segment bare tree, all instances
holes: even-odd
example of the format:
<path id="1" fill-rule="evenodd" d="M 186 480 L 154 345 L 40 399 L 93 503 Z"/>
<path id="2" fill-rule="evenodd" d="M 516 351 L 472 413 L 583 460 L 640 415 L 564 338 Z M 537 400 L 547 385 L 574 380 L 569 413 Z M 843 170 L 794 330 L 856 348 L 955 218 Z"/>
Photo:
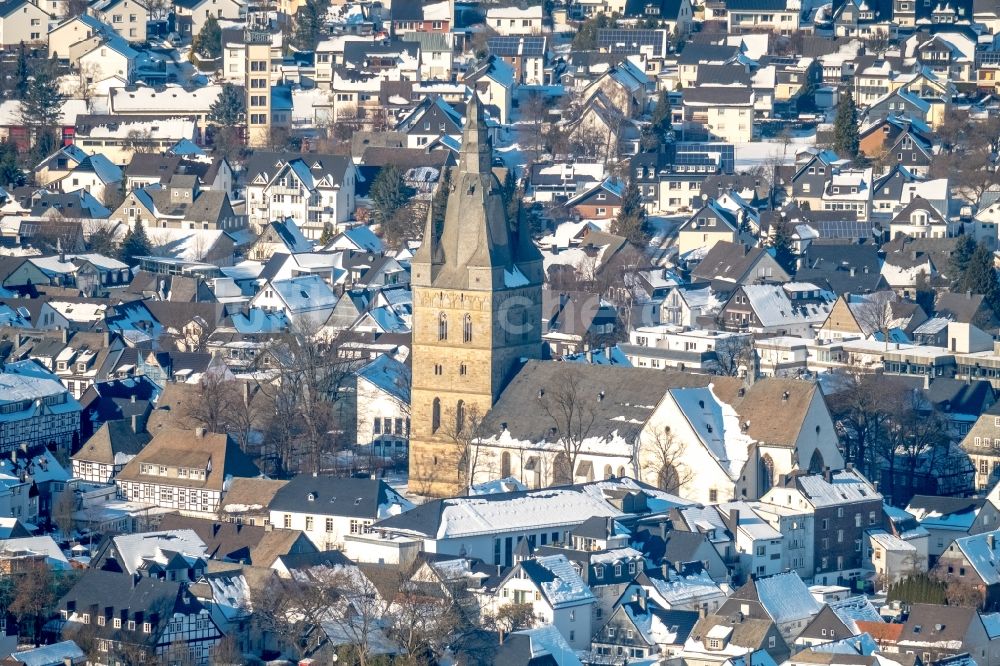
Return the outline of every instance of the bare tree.
<path id="1" fill-rule="evenodd" d="M 889 290 L 885 290 L 866 295 L 863 301 L 852 309 L 863 331 L 867 335 L 879 334 L 888 347 L 889 335 L 897 319 L 893 311 L 893 305 L 897 299 L 895 293 Z"/>
<path id="2" fill-rule="evenodd" d="M 312 584 L 331 591 L 333 599 L 324 616 L 324 620 L 332 629 L 338 638 L 351 648 L 351 655 L 359 666 L 367 666 L 372 660 L 373 650 L 379 638 L 386 635 L 389 604 L 371 579 L 356 568 L 341 567 L 331 572 L 325 572 Z"/>
<path id="3" fill-rule="evenodd" d="M 186 415 L 189 420 L 212 433 L 225 433 L 231 409 L 236 401 L 235 390 L 235 382 L 226 378 L 224 372 L 210 371 L 203 374 L 198 384 L 197 398 L 188 402 L 185 406 Z"/>
<path id="4" fill-rule="evenodd" d="M 479 444 L 479 440 L 482 435 L 483 414 L 477 405 L 473 404 L 464 407 L 448 410 L 444 417 L 441 430 L 446 438 L 450 439 L 455 445 L 455 456 L 458 462 L 457 471 L 466 489 L 476 482 L 476 473 L 481 471 L 482 457 L 482 448 Z"/>
<path id="5" fill-rule="evenodd" d="M 540 619 L 533 613 L 533 606 L 529 603 L 509 603 L 501 606 L 494 612 L 486 614 L 483 619 L 483 626 L 496 632 L 502 644 L 506 636 L 513 632 L 533 627 Z"/>
<path id="6" fill-rule="evenodd" d="M 260 355 L 278 359 L 276 367 L 260 368 L 269 381 L 261 381 L 260 390 L 268 399 L 273 409 L 265 438 L 271 447 L 265 454 L 273 465 L 276 474 L 284 474 L 294 470 L 320 472 L 326 456 L 335 452 L 338 439 L 350 430 L 344 416 L 345 402 L 340 399 L 350 374 L 360 361 L 340 357 L 339 350 L 346 337 L 343 332 L 328 333 L 316 322 L 300 321 L 274 342 L 269 351 L 274 354 Z"/>
<path id="7" fill-rule="evenodd" d="M 735 377 L 740 376 L 743 372 L 750 373 L 754 372 L 754 359 L 755 352 L 750 335 L 729 334 L 719 338 L 715 343 L 716 367 L 716 374 Z"/>
<path id="8" fill-rule="evenodd" d="M 458 608 L 450 596 L 441 593 L 440 588 L 430 588 L 413 582 L 402 569 L 388 568 L 383 571 L 383 578 L 379 586 L 383 596 L 388 598 L 389 604 L 385 617 L 385 630 L 389 638 L 399 645 L 406 657 L 413 663 L 425 663 L 430 658 L 437 660 L 443 657 L 448 649 L 449 639 L 462 621 Z"/>
<path id="9" fill-rule="evenodd" d="M 551 441 L 557 443 L 558 452 L 553 463 L 553 485 L 572 483 L 579 455 L 587 439 L 591 437 L 597 418 L 597 402 L 606 398 L 602 393 L 588 395 L 585 391 L 588 383 L 577 364 L 568 363 L 553 374 L 553 385 L 543 389 L 540 401 L 542 409 L 548 416 L 552 424 L 549 432 Z"/>
<path id="10" fill-rule="evenodd" d="M 63 492 L 59 493 L 52 507 L 52 521 L 60 531 L 65 539 L 71 539 L 75 529 L 75 523 L 74 514 L 77 508 L 77 499 L 75 490 L 67 486 Z"/>
<path id="11" fill-rule="evenodd" d="M 684 461 L 685 446 L 671 430 L 670 425 L 650 430 L 646 437 L 640 437 L 640 450 L 638 456 L 639 466 L 646 480 L 654 479 L 657 488 L 676 495 L 695 478 L 694 470 Z"/>

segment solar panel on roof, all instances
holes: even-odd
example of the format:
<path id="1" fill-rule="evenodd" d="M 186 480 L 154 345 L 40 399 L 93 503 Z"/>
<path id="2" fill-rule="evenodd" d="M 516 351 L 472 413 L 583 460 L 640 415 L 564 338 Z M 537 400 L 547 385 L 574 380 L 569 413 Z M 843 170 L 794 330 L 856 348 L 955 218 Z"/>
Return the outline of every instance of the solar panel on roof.
<path id="1" fill-rule="evenodd" d="M 498 55 L 513 55 L 540 56 L 544 54 L 545 41 L 545 37 L 523 36 L 499 36 L 488 39 L 488 48 L 491 53 Z"/>

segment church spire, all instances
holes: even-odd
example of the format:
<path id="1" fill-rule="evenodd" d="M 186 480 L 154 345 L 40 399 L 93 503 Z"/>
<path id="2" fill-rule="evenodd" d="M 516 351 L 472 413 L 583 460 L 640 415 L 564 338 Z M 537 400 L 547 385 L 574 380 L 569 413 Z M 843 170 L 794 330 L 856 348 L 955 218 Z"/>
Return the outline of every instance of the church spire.
<path id="1" fill-rule="evenodd" d="M 460 154 L 460 170 L 466 173 L 482 174 L 491 173 L 491 152 L 483 109 L 477 93 L 474 89 L 467 105 L 465 124 L 463 131 L 463 139 Z"/>

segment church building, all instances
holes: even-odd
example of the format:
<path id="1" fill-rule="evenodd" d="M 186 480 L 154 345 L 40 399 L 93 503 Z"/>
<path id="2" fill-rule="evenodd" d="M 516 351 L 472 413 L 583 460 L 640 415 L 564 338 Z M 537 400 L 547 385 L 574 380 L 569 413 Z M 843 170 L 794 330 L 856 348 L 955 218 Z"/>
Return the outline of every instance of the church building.
<path id="1" fill-rule="evenodd" d="M 409 469 L 410 491 L 436 497 L 462 493 L 469 483 L 469 445 L 472 431 L 493 405 L 523 360 L 541 357 L 542 259 L 527 230 L 507 217 L 499 181 L 492 171 L 493 156 L 480 101 L 474 93 L 468 104 L 459 163 L 451 176 L 443 224 L 436 228 L 434 210 L 429 213 L 423 242 L 412 260 L 413 315 L 411 412 L 412 416 Z"/>

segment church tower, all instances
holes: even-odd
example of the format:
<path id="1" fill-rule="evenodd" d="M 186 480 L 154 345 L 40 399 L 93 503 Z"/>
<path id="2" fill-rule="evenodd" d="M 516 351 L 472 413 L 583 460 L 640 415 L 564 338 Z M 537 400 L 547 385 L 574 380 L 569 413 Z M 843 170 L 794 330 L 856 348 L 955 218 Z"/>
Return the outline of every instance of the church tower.
<path id="1" fill-rule="evenodd" d="M 462 434 L 491 408 L 523 359 L 541 357 L 542 258 L 526 229 L 521 229 L 516 220 L 508 220 L 498 179 L 492 172 L 492 152 L 479 99 L 474 92 L 468 105 L 459 162 L 452 174 L 443 225 L 434 229 L 433 211 L 429 214 L 423 242 L 411 262 L 411 281 L 414 301 L 412 347 L 411 430 L 409 464 L 410 491 L 439 497 L 463 492 L 466 480 Z"/>

